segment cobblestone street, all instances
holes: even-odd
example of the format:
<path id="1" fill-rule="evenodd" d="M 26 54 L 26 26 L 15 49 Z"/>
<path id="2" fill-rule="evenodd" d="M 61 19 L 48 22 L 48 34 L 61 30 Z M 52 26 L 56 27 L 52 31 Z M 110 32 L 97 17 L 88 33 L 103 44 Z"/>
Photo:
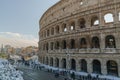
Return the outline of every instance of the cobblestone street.
<path id="1" fill-rule="evenodd" d="M 24 72 L 23 73 L 24 80 L 64 80 L 63 77 L 61 77 L 55 78 L 53 73 L 49 73 L 44 71 L 29 69 L 31 68 L 23 66 L 18 68 L 18 69 Z"/>

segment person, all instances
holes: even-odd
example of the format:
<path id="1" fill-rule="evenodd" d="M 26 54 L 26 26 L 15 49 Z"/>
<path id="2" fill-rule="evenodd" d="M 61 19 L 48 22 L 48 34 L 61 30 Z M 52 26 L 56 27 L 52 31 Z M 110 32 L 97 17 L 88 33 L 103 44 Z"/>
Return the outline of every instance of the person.
<path id="1" fill-rule="evenodd" d="M 72 72 L 71 77 L 73 80 L 75 79 L 75 74 L 76 73 Z"/>

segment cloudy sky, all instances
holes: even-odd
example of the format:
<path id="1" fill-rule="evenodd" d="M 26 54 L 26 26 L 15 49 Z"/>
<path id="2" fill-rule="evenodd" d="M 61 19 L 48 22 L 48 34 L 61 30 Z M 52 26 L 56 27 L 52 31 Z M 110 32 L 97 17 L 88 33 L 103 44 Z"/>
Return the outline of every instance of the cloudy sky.
<path id="1" fill-rule="evenodd" d="M 39 24 L 39 20 L 42 15 L 48 8 L 60 0 L 0 0 L 0 39 L 7 38 L 17 39 L 22 40 L 27 40 L 36 41 L 37 43 L 38 39 Z M 1 41 L 0 44 L 2 43 Z"/>

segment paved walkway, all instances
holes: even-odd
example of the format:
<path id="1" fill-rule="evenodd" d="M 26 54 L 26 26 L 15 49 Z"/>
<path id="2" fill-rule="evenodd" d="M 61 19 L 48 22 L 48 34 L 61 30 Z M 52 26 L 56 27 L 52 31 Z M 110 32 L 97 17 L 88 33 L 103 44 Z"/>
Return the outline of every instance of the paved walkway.
<path id="1" fill-rule="evenodd" d="M 55 78 L 53 73 L 51 73 L 43 71 L 31 69 L 28 67 L 22 66 L 18 68 L 19 70 L 23 71 L 24 74 L 23 75 L 24 80 L 64 80 L 63 77 L 61 77 Z"/>

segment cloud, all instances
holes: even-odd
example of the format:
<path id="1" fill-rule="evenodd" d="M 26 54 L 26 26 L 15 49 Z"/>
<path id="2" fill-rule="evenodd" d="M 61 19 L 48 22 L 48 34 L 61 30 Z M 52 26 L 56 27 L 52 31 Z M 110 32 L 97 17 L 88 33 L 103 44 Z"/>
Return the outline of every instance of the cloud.
<path id="1" fill-rule="evenodd" d="M 32 46 L 37 46 L 38 41 L 37 37 L 36 39 L 33 35 L 26 35 L 18 33 L 6 32 L 0 32 L 0 44 L 6 44 L 4 45 L 8 44 L 13 46 L 14 47 L 19 47 Z"/>

